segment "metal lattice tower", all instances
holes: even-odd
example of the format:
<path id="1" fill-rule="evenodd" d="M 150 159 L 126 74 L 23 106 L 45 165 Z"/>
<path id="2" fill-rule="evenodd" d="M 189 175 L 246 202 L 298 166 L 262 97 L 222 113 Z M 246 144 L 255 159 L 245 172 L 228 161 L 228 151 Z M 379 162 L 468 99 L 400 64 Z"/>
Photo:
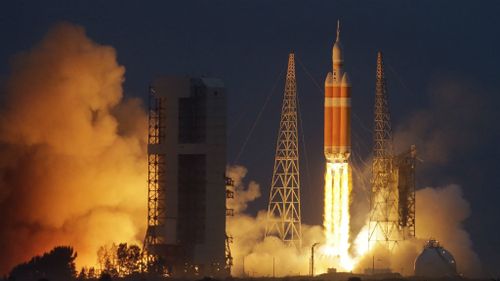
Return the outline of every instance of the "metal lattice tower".
<path id="1" fill-rule="evenodd" d="M 300 188 L 299 162 L 298 139 L 297 114 L 297 103 L 295 69 L 294 54 L 290 53 L 288 61 L 288 66 L 281 115 L 280 125 L 276 148 L 274 167 L 271 185 L 267 217 L 266 236 L 273 235 L 277 235 L 281 240 L 287 244 L 300 247 L 302 242 L 301 223 Z"/>
<path id="2" fill-rule="evenodd" d="M 369 235 L 368 240 L 370 248 L 377 243 L 383 243 L 387 248 L 392 249 L 402 237 L 399 229 L 398 196 L 397 186 L 395 183 L 395 174 L 393 171 L 393 152 L 392 141 L 393 141 L 389 108 L 388 107 L 386 84 L 384 72 L 382 53 L 378 51 L 377 58 L 376 89 L 375 97 L 374 120 L 374 142 L 373 153 L 372 174 L 371 203 L 369 225 Z"/>
<path id="3" fill-rule="evenodd" d="M 233 257 L 232 257 L 230 244 L 233 243 L 233 237 L 231 236 L 226 232 L 225 235 L 225 270 L 227 271 L 228 275 L 230 275 L 232 266 L 233 266 Z M 234 180 L 231 178 L 226 176 L 225 178 L 226 186 L 226 201 L 234 199 Z M 226 207 L 226 216 L 234 216 L 234 209 L 230 209 Z M 228 210 L 232 210 L 229 213 Z"/>
<path id="4" fill-rule="evenodd" d="M 166 215 L 165 208 L 166 210 L 165 190 L 163 189 L 164 183 L 165 154 L 148 153 L 148 226 L 144 243 L 144 249 L 150 255 L 158 257 L 160 248 L 164 245 L 164 238 L 161 231 L 165 226 Z M 162 144 L 165 140 L 165 127 L 162 123 L 163 117 L 165 113 L 165 99 L 156 95 L 154 89 L 150 86 L 149 95 L 149 109 L 148 132 L 148 144 Z"/>

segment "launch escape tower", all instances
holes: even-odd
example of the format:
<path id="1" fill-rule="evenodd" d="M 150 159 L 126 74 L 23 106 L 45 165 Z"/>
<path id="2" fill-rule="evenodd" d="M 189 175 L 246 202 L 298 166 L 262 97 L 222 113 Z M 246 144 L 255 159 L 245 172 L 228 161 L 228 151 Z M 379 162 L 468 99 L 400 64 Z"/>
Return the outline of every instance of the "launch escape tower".
<path id="1" fill-rule="evenodd" d="M 300 247 L 302 242 L 301 223 L 300 188 L 299 160 L 298 143 L 297 108 L 296 84 L 294 54 L 292 52 L 289 56 L 284 95 L 281 114 L 280 125 L 277 141 L 273 174 L 271 184 L 267 217 L 266 236 L 276 235 L 285 243 L 293 246 Z"/>
<path id="2" fill-rule="evenodd" d="M 174 276 L 193 275 L 227 276 L 229 274 L 230 258 L 229 239 L 225 232 L 226 216 L 227 181 L 225 177 L 226 155 L 226 98 L 224 84 L 218 79 L 165 76 L 153 81 L 150 91 L 148 152 L 148 226 L 144 243 L 144 250 L 150 263 Z"/>
<path id="3" fill-rule="evenodd" d="M 368 236 L 369 247 L 375 246 L 376 243 L 383 243 L 391 250 L 401 238 L 399 229 L 398 200 L 398 194 L 395 183 L 395 175 L 393 171 L 393 142 L 390 114 L 388 106 L 386 85 L 382 53 L 378 51 L 377 58 L 376 87 L 375 95 L 374 118 L 374 136 L 372 172 L 371 203 L 369 222 L 369 238 Z"/>
<path id="4" fill-rule="evenodd" d="M 416 148 L 413 144 L 409 150 L 397 156 L 393 155 L 393 142 L 390 113 L 389 111 L 382 53 L 378 51 L 377 59 L 376 88 L 374 114 L 374 139 L 371 188 L 368 244 L 370 248 L 380 243 L 392 251 L 398 241 L 415 238 L 415 179 L 416 157 Z"/>

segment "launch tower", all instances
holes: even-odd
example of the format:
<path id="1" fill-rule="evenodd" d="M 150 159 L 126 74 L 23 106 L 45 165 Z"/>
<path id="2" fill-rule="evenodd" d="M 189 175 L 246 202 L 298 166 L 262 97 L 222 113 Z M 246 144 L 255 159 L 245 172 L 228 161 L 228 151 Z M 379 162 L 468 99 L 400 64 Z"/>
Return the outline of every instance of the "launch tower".
<path id="1" fill-rule="evenodd" d="M 155 79 L 150 88 L 148 155 L 148 226 L 144 243 L 144 249 L 148 256 L 150 264 L 175 276 L 184 275 L 199 275 L 224 276 L 228 274 L 230 263 L 227 259 L 230 255 L 225 231 L 226 221 L 226 180 L 225 176 L 226 156 L 226 97 L 223 82 L 217 79 L 170 76 Z"/>
<path id="2" fill-rule="evenodd" d="M 285 243 L 300 247 L 302 242 L 301 223 L 300 188 L 299 160 L 298 141 L 297 110 L 296 80 L 294 54 L 290 53 L 288 61 L 288 66 L 281 115 L 280 126 L 277 140 L 274 167 L 271 185 L 267 217 L 266 236 L 277 234 L 280 239 Z"/>

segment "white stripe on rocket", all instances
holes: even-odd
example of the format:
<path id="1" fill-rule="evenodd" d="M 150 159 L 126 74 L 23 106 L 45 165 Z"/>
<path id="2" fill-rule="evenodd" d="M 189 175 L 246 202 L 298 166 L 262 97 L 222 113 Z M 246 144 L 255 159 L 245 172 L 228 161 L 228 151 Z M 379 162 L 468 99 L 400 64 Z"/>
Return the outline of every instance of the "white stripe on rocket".
<path id="1" fill-rule="evenodd" d="M 341 97 L 326 97 L 325 100 L 325 107 L 350 107 L 351 105 L 351 98 Z"/>

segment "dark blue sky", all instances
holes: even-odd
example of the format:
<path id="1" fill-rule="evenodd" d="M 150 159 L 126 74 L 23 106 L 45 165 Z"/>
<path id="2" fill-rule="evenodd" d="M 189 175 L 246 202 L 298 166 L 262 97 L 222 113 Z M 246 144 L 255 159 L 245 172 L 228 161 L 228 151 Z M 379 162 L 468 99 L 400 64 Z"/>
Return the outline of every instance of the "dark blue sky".
<path id="1" fill-rule="evenodd" d="M 322 95 L 313 80 L 322 87 L 325 75 L 331 66 L 330 57 L 338 17 L 342 22 L 341 36 L 344 49 L 346 68 L 353 83 L 353 146 L 358 157 L 366 158 L 371 147 L 372 109 L 374 90 L 376 50 L 384 51 L 392 115 L 394 127 L 403 126 L 415 112 L 432 113 L 438 120 L 427 130 L 455 135 L 458 144 L 450 143 L 446 161 L 423 161 L 418 179 L 419 187 L 444 185 L 454 183 L 461 185 L 473 212 L 466 225 L 486 270 L 499 272 L 493 266 L 500 263 L 500 241 L 497 237 L 500 227 L 500 212 L 497 207 L 500 196 L 500 182 L 497 172 L 500 150 L 497 145 L 500 129 L 496 106 L 500 101 L 499 56 L 500 36 L 500 1 L 245 1 L 221 1 L 4 1 L 0 6 L 0 82 L 8 76 L 10 57 L 17 52 L 31 48 L 56 22 L 67 21 L 84 26 L 89 36 L 98 43 L 112 45 L 117 50 L 119 63 L 126 67 L 125 95 L 145 98 L 149 81 L 159 74 L 182 74 L 216 76 L 225 80 L 229 98 L 229 142 L 228 161 L 233 162 L 274 83 L 286 64 L 288 52 L 293 50 L 304 68 L 297 66 L 298 85 L 309 166 L 302 160 L 303 200 L 303 215 L 305 223 L 321 223 L 321 207 L 313 202 L 321 202 L 323 178 L 322 133 Z M 278 84 L 238 162 L 249 169 L 249 178 L 261 183 L 263 197 L 251 207 L 255 210 L 265 207 L 272 169 L 284 77 L 279 77 Z M 461 93 L 447 100 L 434 97 L 442 84 L 451 83 Z M 443 106 L 435 106 L 441 102 L 449 102 L 446 112 L 440 112 Z M 421 151 L 422 156 L 429 155 L 429 151 Z M 414 143 L 426 141 L 423 136 Z"/>

